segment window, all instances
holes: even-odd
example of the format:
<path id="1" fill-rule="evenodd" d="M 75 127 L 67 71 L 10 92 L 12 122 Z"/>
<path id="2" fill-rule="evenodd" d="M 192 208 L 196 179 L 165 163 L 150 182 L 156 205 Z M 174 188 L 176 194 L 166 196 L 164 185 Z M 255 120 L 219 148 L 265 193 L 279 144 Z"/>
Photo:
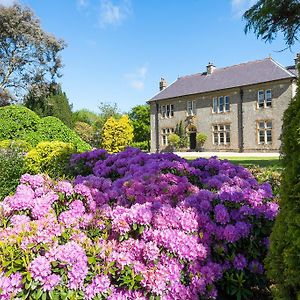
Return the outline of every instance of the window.
<path id="1" fill-rule="evenodd" d="M 174 105 L 172 104 L 168 104 L 166 105 L 162 105 L 161 108 L 161 112 L 162 118 L 169 118 L 174 116 Z"/>
<path id="2" fill-rule="evenodd" d="M 213 99 L 213 113 L 217 113 L 218 111 L 218 98 L 216 97 L 214 98 Z"/>
<path id="3" fill-rule="evenodd" d="M 196 114 L 196 102 L 194 101 L 188 101 L 187 104 L 187 114 L 188 116 L 192 116 Z"/>
<path id="4" fill-rule="evenodd" d="M 162 144 L 163 146 L 167 146 L 168 144 L 168 138 L 169 134 L 174 133 L 174 128 L 163 128 L 162 131 Z"/>
<path id="5" fill-rule="evenodd" d="M 230 144 L 230 125 L 228 124 L 220 124 L 216 125 L 213 125 L 213 144 L 216 145 L 223 145 Z"/>
<path id="6" fill-rule="evenodd" d="M 257 102 L 258 108 L 272 107 L 272 92 L 269 88 L 269 90 L 262 90 L 258 91 L 258 98 Z"/>
<path id="7" fill-rule="evenodd" d="M 257 123 L 258 141 L 259 144 L 271 144 L 272 142 L 272 121 L 268 121 L 270 120 L 266 121 L 258 121 Z"/>
<path id="8" fill-rule="evenodd" d="M 222 96 L 218 97 L 214 97 L 213 100 L 213 113 L 221 113 L 230 111 L 230 100 L 229 96 Z"/>

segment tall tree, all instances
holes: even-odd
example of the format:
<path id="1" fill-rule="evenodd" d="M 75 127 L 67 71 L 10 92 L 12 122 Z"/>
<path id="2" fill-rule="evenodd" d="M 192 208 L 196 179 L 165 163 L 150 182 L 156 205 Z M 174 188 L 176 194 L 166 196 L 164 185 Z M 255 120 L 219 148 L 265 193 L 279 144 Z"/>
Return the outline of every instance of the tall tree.
<path id="1" fill-rule="evenodd" d="M 52 84 L 48 85 L 43 83 L 42 88 L 34 89 L 25 97 L 24 105 L 28 108 L 37 113 L 40 117 L 53 116 L 59 118 L 62 122 L 70 128 L 74 127 L 73 126 L 72 104 L 70 104 L 65 92 L 62 91 L 61 86 L 57 84 Z M 36 93 L 38 89 L 39 93 Z M 41 94 L 40 92 L 44 92 Z"/>
<path id="2" fill-rule="evenodd" d="M 54 82 L 60 75 L 59 71 L 62 66 L 60 55 L 60 51 L 64 49 L 65 45 L 63 41 L 57 39 L 53 36 L 43 31 L 39 21 L 31 9 L 17 4 L 10 7 L 6 7 L 0 4 L 0 95 L 6 95 L 0 98 L 0 103 L 9 97 L 10 101 L 15 100 L 20 100 L 33 84 L 44 82 Z"/>
<path id="3" fill-rule="evenodd" d="M 300 0 L 260 0 L 246 11 L 243 16 L 247 23 L 245 27 L 245 32 L 247 33 L 252 30 L 253 30 L 256 35 L 266 41 L 270 42 L 275 39 L 278 32 L 283 32 L 285 42 L 288 47 L 290 47 L 297 41 L 300 28 Z"/>
<path id="4" fill-rule="evenodd" d="M 129 113 L 129 117 L 132 123 L 134 130 L 134 137 L 133 142 L 140 142 L 149 141 L 150 139 L 150 106 L 148 105 L 138 105 L 134 107 L 133 107 Z"/>
<path id="5" fill-rule="evenodd" d="M 268 275 L 274 282 L 273 287 L 275 299 L 280 300 L 300 300 L 300 187 L 300 80 L 298 77 L 298 86 L 296 96 L 291 102 L 284 114 L 281 140 L 282 144 L 281 152 L 284 166 L 280 191 L 280 211 L 275 223 L 270 239 L 270 250 L 267 259 L 267 267 Z M 248 22 L 245 29 L 247 33 L 252 28 L 257 36 L 266 41 L 272 41 L 278 32 L 282 32 L 287 46 L 291 47 L 298 39 L 300 24 L 300 0 L 260 0 L 243 15 Z M 300 74 L 300 66 L 298 62 L 298 74 Z"/>

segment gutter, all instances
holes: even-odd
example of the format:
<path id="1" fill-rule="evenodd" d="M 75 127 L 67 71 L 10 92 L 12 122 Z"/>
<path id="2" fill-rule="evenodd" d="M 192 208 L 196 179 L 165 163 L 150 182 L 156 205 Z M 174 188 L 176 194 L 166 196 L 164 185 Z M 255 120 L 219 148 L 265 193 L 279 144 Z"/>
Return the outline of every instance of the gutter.
<path id="1" fill-rule="evenodd" d="M 244 129 L 243 120 L 243 107 L 244 91 L 241 87 L 240 90 L 240 100 L 238 104 L 238 115 L 237 113 L 238 121 L 238 144 L 239 152 L 243 152 L 244 150 L 244 136 L 243 127 Z"/>

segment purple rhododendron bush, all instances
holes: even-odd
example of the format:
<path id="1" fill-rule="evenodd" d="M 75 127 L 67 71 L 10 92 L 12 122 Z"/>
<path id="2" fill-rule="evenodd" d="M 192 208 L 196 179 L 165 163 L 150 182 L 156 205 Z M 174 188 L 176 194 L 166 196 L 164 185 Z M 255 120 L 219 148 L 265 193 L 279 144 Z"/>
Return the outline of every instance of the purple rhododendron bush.
<path id="1" fill-rule="evenodd" d="M 73 182 L 61 181 L 55 182 L 45 175 L 23 175 L 15 194 L 4 199 L 0 206 L 1 217 L 0 240 L 0 299 L 108 299 L 112 300 L 135 299 L 235 299 L 248 298 L 265 289 L 266 283 L 263 261 L 268 247 L 268 236 L 279 207 L 272 200 L 272 193 L 269 184 L 259 184 L 245 168 L 215 158 L 195 160 L 189 163 L 173 154 L 145 154 L 132 147 L 118 154 L 109 154 L 100 149 L 72 156 L 71 165 L 77 176 Z"/>

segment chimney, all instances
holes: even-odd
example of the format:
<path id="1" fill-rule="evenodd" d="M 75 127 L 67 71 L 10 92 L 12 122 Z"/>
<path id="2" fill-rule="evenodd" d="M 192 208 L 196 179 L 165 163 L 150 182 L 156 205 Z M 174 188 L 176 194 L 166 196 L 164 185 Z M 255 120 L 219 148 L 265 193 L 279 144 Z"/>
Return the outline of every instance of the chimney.
<path id="1" fill-rule="evenodd" d="M 207 66 L 207 75 L 211 75 L 214 71 L 216 68 L 213 63 L 209 62 Z"/>
<path id="2" fill-rule="evenodd" d="M 296 70 L 297 68 L 300 63 L 300 53 L 297 53 L 295 59 L 294 58 L 295 62 L 295 64 Z"/>
<path id="3" fill-rule="evenodd" d="M 167 81 L 163 78 L 162 77 L 159 83 L 159 87 L 160 91 L 164 90 L 167 86 Z"/>

